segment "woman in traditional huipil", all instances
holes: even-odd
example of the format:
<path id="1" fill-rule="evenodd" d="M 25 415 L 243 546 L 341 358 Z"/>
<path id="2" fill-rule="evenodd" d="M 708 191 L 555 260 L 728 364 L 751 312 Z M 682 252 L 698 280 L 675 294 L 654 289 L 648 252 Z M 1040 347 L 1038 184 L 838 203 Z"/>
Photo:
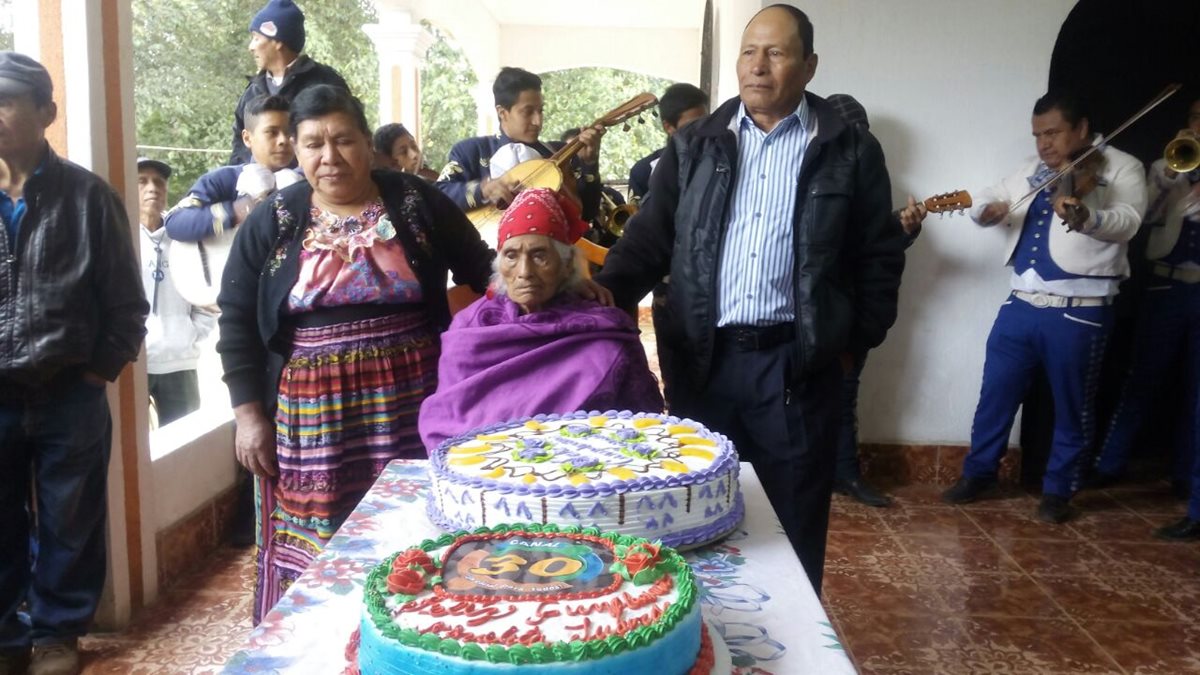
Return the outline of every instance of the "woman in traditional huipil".
<path id="1" fill-rule="evenodd" d="M 236 449 L 239 461 L 256 475 L 258 567 L 253 621 L 257 624 L 330 538 L 392 458 L 426 456 L 416 429 L 420 402 L 436 387 L 439 334 L 450 322 L 446 296 L 447 274 L 483 293 L 490 274 L 492 253 L 462 212 L 438 190 L 417 177 L 390 171 L 372 171 L 372 138 L 360 101 L 341 89 L 318 85 L 299 94 L 291 106 L 290 126 L 299 162 L 307 181 L 282 190 L 252 213 L 240 228 L 222 279 L 219 350 L 237 419 Z"/>

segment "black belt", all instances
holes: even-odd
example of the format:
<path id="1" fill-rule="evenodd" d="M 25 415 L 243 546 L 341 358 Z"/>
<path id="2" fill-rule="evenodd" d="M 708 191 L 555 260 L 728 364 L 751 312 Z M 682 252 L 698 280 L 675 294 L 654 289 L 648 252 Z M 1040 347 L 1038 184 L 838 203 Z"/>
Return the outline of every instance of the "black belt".
<path id="1" fill-rule="evenodd" d="M 367 320 L 387 316 L 399 315 L 411 312 L 420 312 L 425 310 L 424 304 L 357 304 L 355 305 L 337 306 L 317 309 L 288 316 L 282 322 L 293 328 L 318 328 L 343 323 Z"/>
<path id="2" fill-rule="evenodd" d="M 795 337 L 795 328 L 793 323 L 781 323 L 768 326 L 743 326 L 735 325 L 716 328 L 716 336 L 718 341 L 733 345 L 737 349 L 745 351 L 765 350 L 792 341 Z"/>

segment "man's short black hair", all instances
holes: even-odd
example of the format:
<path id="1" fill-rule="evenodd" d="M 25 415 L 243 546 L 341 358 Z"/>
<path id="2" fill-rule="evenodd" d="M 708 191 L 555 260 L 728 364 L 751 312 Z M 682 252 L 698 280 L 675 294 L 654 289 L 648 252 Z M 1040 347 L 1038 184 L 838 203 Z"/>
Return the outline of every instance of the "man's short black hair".
<path id="1" fill-rule="evenodd" d="M 265 112 L 277 112 L 288 113 L 290 109 L 290 103 L 287 98 L 279 95 L 263 95 L 255 98 L 248 102 L 244 110 L 244 128 L 253 131 L 257 124 L 258 117 Z"/>
<path id="2" fill-rule="evenodd" d="M 709 105 L 709 97 L 703 90 L 689 83 L 676 83 L 667 88 L 659 101 L 659 113 L 662 121 L 674 127 L 678 127 L 678 122 L 683 113 L 690 109 L 703 106 L 707 109 Z"/>
<path id="3" fill-rule="evenodd" d="M 497 76 L 493 84 L 493 92 L 495 105 L 508 109 L 512 108 L 520 97 L 521 92 L 531 90 L 540 92 L 542 87 L 542 81 L 539 76 L 523 69 L 514 67 L 503 67 Z"/>
<path id="4" fill-rule="evenodd" d="M 338 113 L 346 114 L 353 120 L 365 136 L 370 137 L 371 133 L 361 101 L 343 88 L 323 84 L 306 88 L 300 92 L 292 102 L 289 123 L 289 132 L 291 136 L 296 137 L 298 127 L 302 122 Z"/>
<path id="5" fill-rule="evenodd" d="M 375 151 L 384 154 L 390 155 L 395 142 L 402 137 L 412 135 L 403 124 L 397 123 L 391 123 L 380 126 L 375 132 L 373 138 L 373 146 Z"/>
<path id="6" fill-rule="evenodd" d="M 562 142 L 568 142 L 578 136 L 581 132 L 581 127 L 573 127 L 563 131 L 560 135 L 559 140 Z"/>
<path id="7" fill-rule="evenodd" d="M 779 3 L 767 6 L 754 15 L 757 16 L 763 12 L 772 9 L 781 9 L 787 12 L 792 19 L 796 22 L 798 34 L 803 43 L 803 54 L 806 58 L 814 53 L 814 28 L 807 14 L 801 10 L 789 4 Z"/>
<path id="8" fill-rule="evenodd" d="M 1054 109 L 1059 110 L 1065 120 L 1072 128 L 1076 128 L 1082 120 L 1089 119 L 1088 113 L 1080 97 L 1074 92 L 1063 90 L 1052 90 L 1041 97 L 1036 101 L 1033 110 L 1033 115 L 1043 115 Z"/>

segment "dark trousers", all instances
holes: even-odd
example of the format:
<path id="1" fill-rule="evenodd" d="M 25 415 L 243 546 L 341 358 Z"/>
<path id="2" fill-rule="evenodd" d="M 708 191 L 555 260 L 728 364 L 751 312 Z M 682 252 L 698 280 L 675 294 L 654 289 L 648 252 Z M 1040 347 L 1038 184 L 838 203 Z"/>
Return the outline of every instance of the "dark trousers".
<path id="1" fill-rule="evenodd" d="M 37 392 L 19 403 L 6 396 L 0 407 L 0 649 L 66 641 L 85 634 L 96 610 L 106 576 L 106 480 L 111 441 L 111 420 L 104 387 L 96 387 L 76 377 L 47 391 Z M 30 501 L 36 499 L 36 518 Z M 18 611 L 27 602 L 27 611 Z"/>
<path id="2" fill-rule="evenodd" d="M 198 409 L 200 405 L 197 370 L 186 370 L 163 374 L 148 374 L 148 385 L 149 395 L 153 398 L 158 417 L 159 427 L 163 426 Z"/>
<path id="3" fill-rule="evenodd" d="M 1196 450 L 1193 445 L 1194 418 L 1189 424 L 1189 412 L 1195 409 L 1200 383 L 1200 283 L 1190 284 L 1155 277 L 1147 284 L 1135 334 L 1133 361 L 1104 443 L 1096 462 L 1096 470 L 1116 476 L 1124 471 L 1142 423 L 1173 378 L 1183 373 L 1185 401 L 1168 401 L 1183 414 L 1178 426 L 1177 451 L 1174 474 L 1175 479 L 1187 479 L 1190 475 Z"/>
<path id="4" fill-rule="evenodd" d="M 841 429 L 839 435 L 835 477 L 837 482 L 845 483 L 861 480 L 861 469 L 858 454 L 858 429 L 857 406 L 861 375 L 865 366 L 866 354 L 856 359 L 853 370 L 842 378 L 841 386 L 842 396 Z"/>
<path id="5" fill-rule="evenodd" d="M 1015 416 L 1039 368 L 1045 371 L 1053 393 L 1054 409 L 1054 434 L 1050 457 L 1043 479 L 1043 493 L 1069 498 L 1079 489 L 1084 451 L 1091 445 L 1095 422 L 1093 404 L 1106 342 L 1114 317 L 1112 306 L 1061 308 L 1038 308 L 1012 295 L 1002 306 L 988 338 L 980 398 L 973 422 L 970 451 L 964 461 L 963 476 L 970 478 L 995 478 L 1004 455 Z"/>
<path id="6" fill-rule="evenodd" d="M 674 391 L 671 413 L 693 419 L 726 436 L 736 445 L 740 458 L 751 463 L 816 592 L 820 594 L 832 492 L 841 400 L 838 389 L 842 372 L 835 362 L 802 382 L 790 382 L 790 342 L 759 350 L 747 350 L 718 336 L 710 379 L 702 388 L 689 383 L 686 372 L 678 373 L 682 384 Z"/>

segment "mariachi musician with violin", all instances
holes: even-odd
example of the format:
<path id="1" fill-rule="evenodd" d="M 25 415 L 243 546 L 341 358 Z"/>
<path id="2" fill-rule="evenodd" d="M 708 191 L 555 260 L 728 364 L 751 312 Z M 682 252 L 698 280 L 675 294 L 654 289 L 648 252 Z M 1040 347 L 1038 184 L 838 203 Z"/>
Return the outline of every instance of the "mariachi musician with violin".
<path id="1" fill-rule="evenodd" d="M 1052 452 L 1043 479 L 1043 496 L 1036 515 L 1045 522 L 1062 523 L 1070 517 L 1069 500 L 1079 488 L 1083 456 L 1094 432 L 1092 405 L 1107 337 L 1114 318 L 1113 303 L 1120 281 L 1128 276 L 1127 245 L 1139 229 L 1146 204 L 1146 186 L 1142 164 L 1135 158 L 1108 145 L 1096 145 L 1086 112 L 1077 97 L 1053 91 L 1038 99 L 1033 110 L 1032 125 L 1038 156 L 999 183 L 976 194 L 970 216 L 981 226 L 1001 226 L 1006 236 L 1005 258 L 1011 269 L 1011 293 L 1001 307 L 988 338 L 980 398 L 971 431 L 971 446 L 959 481 L 942 495 L 944 500 L 954 504 L 972 502 L 994 484 L 1017 411 L 1039 367 L 1047 374 L 1053 395 L 1055 415 Z"/>
<path id="2" fill-rule="evenodd" d="M 500 128 L 500 134 L 466 139 L 455 144 L 449 154 L 449 161 L 438 178 L 437 187 L 470 214 L 490 205 L 501 209 L 508 205 L 520 187 L 514 179 L 503 175 L 511 168 L 527 160 L 551 157 L 560 144 L 548 144 L 538 140 L 543 124 L 543 101 L 540 78 L 535 74 L 519 68 L 507 67 L 501 69 L 492 87 Z M 600 183 L 598 165 L 601 129 L 584 128 L 577 140 L 581 147 L 571 162 L 569 171 L 575 180 L 567 180 L 563 187 L 576 195 L 581 202 L 584 220 L 590 220 L 597 214 L 600 198 Z"/>

